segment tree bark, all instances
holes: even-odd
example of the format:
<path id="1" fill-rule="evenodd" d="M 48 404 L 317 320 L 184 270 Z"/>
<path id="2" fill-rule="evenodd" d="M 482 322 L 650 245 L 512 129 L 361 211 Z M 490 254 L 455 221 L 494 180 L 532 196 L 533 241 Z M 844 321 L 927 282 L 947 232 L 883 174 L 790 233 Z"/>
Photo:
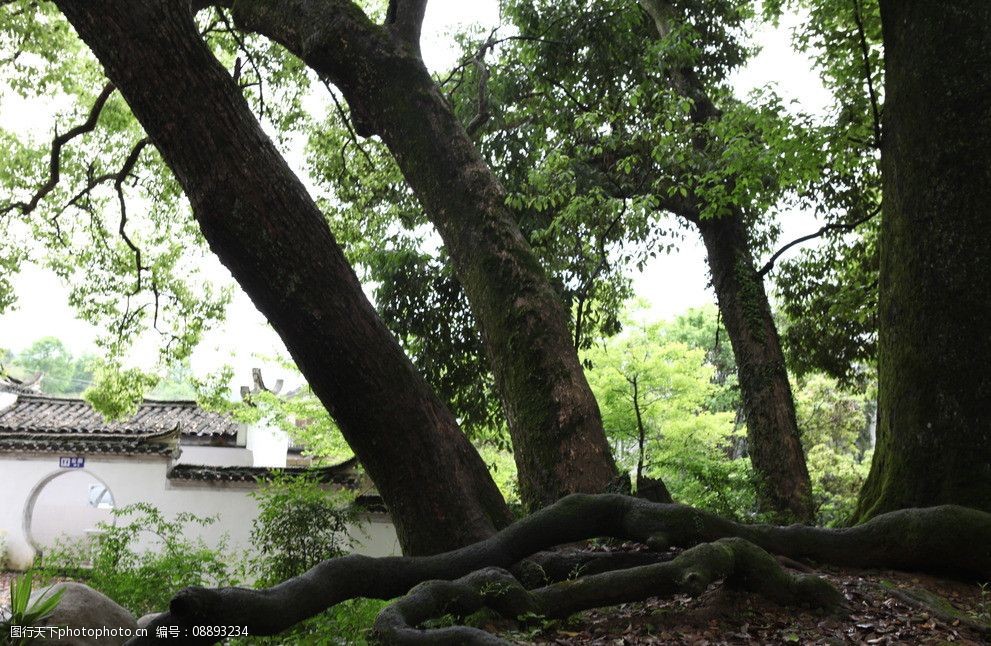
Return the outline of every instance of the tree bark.
<path id="1" fill-rule="evenodd" d="M 617 475 L 596 403 L 570 338 L 567 313 L 505 203 L 505 190 L 480 155 L 424 65 L 414 42 L 397 37 L 390 25 L 376 26 L 350 0 L 270 2 L 259 0 L 237 0 L 233 9 L 238 26 L 280 42 L 343 92 L 360 134 L 381 136 L 442 238 L 480 328 L 513 441 L 523 503 L 532 510 L 572 492 L 606 491 Z"/>
<path id="2" fill-rule="evenodd" d="M 695 225 L 702 236 L 721 314 L 734 351 L 747 426 L 748 449 L 757 478 L 762 508 L 775 514 L 778 520 L 810 521 L 813 517 L 810 478 L 800 440 L 793 397 L 780 341 L 762 279 L 756 269 L 742 209 L 734 208 L 725 216 L 702 219 L 702 197 L 692 194 L 685 200 L 675 200 L 672 211 Z M 703 127 L 694 144 L 699 153 L 706 154 L 711 146 L 704 129 L 706 123 L 723 117 L 693 68 L 671 69 L 669 76 L 674 89 L 692 101 L 692 121 Z M 659 36 L 665 37 L 679 18 L 678 10 L 666 0 L 639 0 L 654 23 Z"/>
<path id="3" fill-rule="evenodd" d="M 878 439 L 870 474 L 862 491 L 855 519 L 859 521 L 898 508 L 953 503 L 991 511 L 991 334 L 987 333 L 991 310 L 988 270 L 991 260 L 991 3 L 980 0 L 934 3 L 919 0 L 881 1 L 886 83 L 881 163 L 883 187 L 879 321 L 879 402 Z"/>
<path id="4" fill-rule="evenodd" d="M 314 202 L 257 122 L 229 74 L 218 63 L 197 32 L 188 3 L 182 0 L 60 0 L 56 3 L 98 58 L 186 192 L 199 225 L 210 246 L 282 338 L 305 377 L 333 417 L 390 508 L 404 552 L 419 554 L 440 552 L 485 538 L 509 521 L 509 513 L 481 458 L 461 433 L 452 415 L 430 390 L 376 314 Z"/>
<path id="5" fill-rule="evenodd" d="M 707 259 L 722 318 L 734 351 L 747 426 L 748 451 L 758 479 L 758 493 L 766 510 L 773 511 L 783 520 L 809 521 L 813 515 L 810 479 L 798 431 L 794 402 L 782 348 L 762 279 L 757 273 L 741 212 L 722 217 L 695 221 L 707 249 Z"/>

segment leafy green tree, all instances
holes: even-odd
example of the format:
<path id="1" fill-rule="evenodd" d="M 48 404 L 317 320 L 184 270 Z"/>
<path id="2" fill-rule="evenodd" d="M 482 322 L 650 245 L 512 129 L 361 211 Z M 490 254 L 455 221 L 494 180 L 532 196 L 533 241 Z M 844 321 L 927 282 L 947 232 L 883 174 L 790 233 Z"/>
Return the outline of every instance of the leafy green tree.
<path id="1" fill-rule="evenodd" d="M 14 366 L 26 377 L 38 372 L 42 373 L 41 388 L 46 394 L 61 395 L 69 395 L 82 393 L 92 383 L 97 362 L 94 356 L 75 357 L 60 339 L 53 337 L 45 337 L 36 341 L 10 359 L 9 363 Z"/>
<path id="2" fill-rule="evenodd" d="M 647 324 L 627 320 L 623 333 L 588 351 L 585 356 L 591 366 L 590 379 L 603 411 L 603 418 L 621 464 L 634 471 L 638 484 L 646 476 L 661 478 L 676 501 L 703 507 L 733 517 L 748 517 L 755 512 L 755 494 L 748 460 L 732 458 L 732 449 L 738 433 L 733 412 L 714 412 L 708 409 L 717 391 L 725 387 L 714 382 L 715 370 L 706 360 L 706 352 L 672 339 L 685 331 L 684 321 L 674 325 L 659 323 Z"/>
<path id="3" fill-rule="evenodd" d="M 866 478 L 872 454 L 868 429 L 875 408 L 871 391 L 859 392 L 841 387 L 836 379 L 819 373 L 799 379 L 795 390 L 798 419 L 812 480 L 817 525 L 834 526 L 846 524 L 855 509 L 858 494 Z"/>
<path id="4" fill-rule="evenodd" d="M 561 275 L 562 293 L 571 294 L 576 345 L 586 332 L 615 333 L 627 272 L 675 245 L 687 230 L 702 236 L 729 343 L 733 346 L 754 463 L 764 482 L 764 505 L 796 518 L 810 515 L 810 487 L 800 445 L 784 358 L 755 256 L 770 247 L 777 231 L 772 212 L 783 202 L 794 201 L 816 181 L 824 161 L 817 143 L 822 135 L 807 116 L 792 114 L 772 92 L 742 100 L 733 96 L 727 77 L 748 58 L 748 46 L 740 36 L 751 13 L 750 2 L 643 2 L 640 9 L 623 2 L 602 2 L 590 11 L 581 3 L 509 2 L 504 12 L 517 35 L 482 35 L 470 42 L 468 63 L 452 77 L 463 112 L 488 109 L 479 131 L 481 146 L 508 179 L 512 203 L 535 245 L 568 262 L 545 261 Z M 599 324 L 583 330 L 586 314 Z M 485 54 L 496 50 L 495 63 L 485 63 Z"/>

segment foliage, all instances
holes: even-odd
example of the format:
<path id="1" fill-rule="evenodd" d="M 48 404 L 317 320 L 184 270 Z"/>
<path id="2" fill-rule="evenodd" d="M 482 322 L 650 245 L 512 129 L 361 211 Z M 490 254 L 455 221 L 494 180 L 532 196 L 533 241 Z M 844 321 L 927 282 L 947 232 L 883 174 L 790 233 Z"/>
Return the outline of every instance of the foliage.
<path id="1" fill-rule="evenodd" d="M 801 379 L 795 389 L 796 413 L 812 482 L 817 524 L 835 526 L 846 523 L 856 508 L 857 497 L 870 468 L 872 454 L 867 429 L 874 408 L 872 392 L 855 392 L 841 387 L 835 379 L 819 374 Z"/>
<path id="2" fill-rule="evenodd" d="M 116 363 L 101 362 L 97 364 L 94 383 L 84 391 L 83 398 L 108 419 L 120 419 L 134 414 L 142 401 L 146 392 L 158 383 L 158 378 L 136 368 L 125 368 Z"/>
<path id="3" fill-rule="evenodd" d="M 617 460 L 626 468 L 633 468 L 642 460 L 644 474 L 662 479 L 676 500 L 732 517 L 746 517 L 753 513 L 756 502 L 748 460 L 734 459 L 742 435 L 735 425 L 735 412 L 710 410 L 711 402 L 723 399 L 717 394 L 727 386 L 715 383 L 715 368 L 706 361 L 706 351 L 672 340 L 673 336 L 685 336 L 686 318 L 674 326 L 627 321 L 624 332 L 587 353 L 590 382 L 600 404 L 607 432 L 614 443 Z"/>
<path id="4" fill-rule="evenodd" d="M 46 578 L 69 574 L 108 596 L 138 616 L 166 608 L 175 591 L 190 586 L 217 586 L 234 584 L 241 579 L 243 565 L 229 553 L 226 537 L 209 547 L 201 540 L 191 540 L 186 537 L 189 527 L 203 527 L 215 522 L 216 518 L 202 518 L 182 511 L 169 520 L 154 506 L 143 502 L 113 510 L 115 522 L 98 524 L 101 533 L 95 544 L 87 541 L 62 541 L 46 552 L 36 568 Z"/>
<path id="5" fill-rule="evenodd" d="M 252 564 L 257 575 L 256 586 L 268 586 L 301 574 L 321 561 L 344 554 L 360 542 L 351 534 L 360 522 L 359 510 L 354 506 L 351 494 L 329 490 L 310 477 L 283 476 L 271 479 L 252 495 L 259 501 L 259 515 L 253 523 L 252 542 L 257 555 Z M 269 638 L 248 638 L 234 642 L 249 644 L 366 644 L 366 635 L 379 611 L 387 603 L 379 600 L 356 599 L 337 605 L 318 615 L 295 626 L 289 633 Z"/>
<path id="6" fill-rule="evenodd" d="M 52 614 L 60 602 L 65 590 L 59 590 L 53 593 L 48 590 L 44 591 L 32 602 L 33 573 L 29 572 L 11 580 L 10 585 L 10 615 L 4 621 L 0 621 L 0 634 L 4 634 L 4 639 L 11 640 L 3 642 L 16 646 L 32 643 L 34 637 L 11 638 L 10 633 L 10 626 L 28 627 L 34 626 Z"/>
<path id="7" fill-rule="evenodd" d="M 37 340 L 19 353 L 13 354 L 3 362 L 16 369 L 22 378 L 27 378 L 38 372 L 44 374 L 40 385 L 43 393 L 55 395 L 71 395 L 81 393 L 92 382 L 96 361 L 95 357 L 88 355 L 75 357 L 62 341 L 54 337 L 44 337 Z"/>
<path id="8" fill-rule="evenodd" d="M 310 476 L 274 476 L 252 494 L 259 504 L 259 514 L 252 524 L 252 544 L 259 555 L 253 564 L 258 574 L 257 584 L 270 585 L 301 574 L 321 561 L 343 554 L 359 542 L 351 533 L 359 520 L 358 511 L 353 504 L 353 497 L 350 493 L 330 491 Z"/>
<path id="9" fill-rule="evenodd" d="M 881 196 L 879 161 L 883 104 L 884 67 L 878 0 L 778 0 L 763 3 L 765 17 L 774 21 L 785 10 L 800 11 L 803 19 L 793 36 L 794 46 L 813 60 L 823 82 L 834 98 L 820 142 L 826 159 L 821 177 L 803 201 L 832 229 L 824 233 L 823 242 L 782 263 L 774 278 L 788 323 L 782 339 L 792 369 L 799 374 L 821 371 L 846 383 L 862 383 L 876 357 L 877 305 L 879 251 L 877 242 Z"/>
<path id="10" fill-rule="evenodd" d="M 110 368 L 120 365 L 136 343 L 157 348 L 163 368 L 184 361 L 206 331 L 224 317 L 231 295 L 230 279 L 210 280 L 211 275 L 223 275 L 190 214 L 189 205 L 172 175 L 117 92 L 100 90 L 106 83 L 102 69 L 54 4 L 16 0 L 0 4 L 0 67 L 3 71 L 3 100 L 50 121 L 50 126 L 0 129 L 0 191 L 0 311 L 14 302 L 9 279 L 25 261 L 52 269 L 70 287 L 70 303 L 81 318 L 101 330 L 97 343 Z M 198 13 L 200 32 L 221 63 L 235 70 L 247 99 L 283 146 L 308 123 L 301 105 L 310 85 L 303 63 L 269 40 L 234 31 L 229 9 L 213 8 Z M 136 386 L 135 380 L 109 376 L 113 369 L 102 372 L 107 378 L 94 402 L 109 403 L 106 414 L 117 415 L 134 396 L 113 397 L 110 388 Z M 52 132 L 64 135 L 75 132 L 57 152 L 58 170 L 49 189 Z M 92 127 L 78 130 L 93 115 Z"/>

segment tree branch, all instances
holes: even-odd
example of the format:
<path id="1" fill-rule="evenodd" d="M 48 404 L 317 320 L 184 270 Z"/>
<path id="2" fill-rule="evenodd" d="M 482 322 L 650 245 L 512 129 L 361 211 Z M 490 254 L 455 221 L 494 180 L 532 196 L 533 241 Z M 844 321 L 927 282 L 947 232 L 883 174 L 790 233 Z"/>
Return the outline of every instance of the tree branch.
<path id="1" fill-rule="evenodd" d="M 842 231 L 852 231 L 862 224 L 874 218 L 880 211 L 880 207 L 877 207 L 865 216 L 853 222 L 847 223 L 831 223 L 824 226 L 815 232 L 802 236 L 791 241 L 780 248 L 773 254 L 758 272 L 758 276 L 762 278 L 771 271 L 776 261 L 787 251 L 791 248 L 797 245 L 821 236 L 831 231 L 841 230 Z"/>
<path id="2" fill-rule="evenodd" d="M 422 25 L 428 0 L 390 0 L 387 11 L 385 23 L 389 30 L 419 54 L 420 50 L 420 40 Z"/>
<path id="3" fill-rule="evenodd" d="M 877 150 L 881 150 L 882 134 L 882 129 L 878 97 L 874 85 L 866 32 L 862 16 L 860 0 L 853 0 L 854 16 L 858 34 L 858 38 L 865 72 L 865 77 L 872 111 L 874 140 L 874 145 Z"/>
<path id="4" fill-rule="evenodd" d="M 7 205 L 0 210 L 0 216 L 5 215 L 16 209 L 21 211 L 22 215 L 26 215 L 34 211 L 42 200 L 58 185 L 60 178 L 62 148 L 76 138 L 93 131 L 96 127 L 104 106 L 115 89 L 113 83 L 108 83 L 102 90 L 94 102 L 85 121 L 61 135 L 56 134 L 52 142 L 50 155 L 48 179 L 27 202 L 15 202 Z"/>

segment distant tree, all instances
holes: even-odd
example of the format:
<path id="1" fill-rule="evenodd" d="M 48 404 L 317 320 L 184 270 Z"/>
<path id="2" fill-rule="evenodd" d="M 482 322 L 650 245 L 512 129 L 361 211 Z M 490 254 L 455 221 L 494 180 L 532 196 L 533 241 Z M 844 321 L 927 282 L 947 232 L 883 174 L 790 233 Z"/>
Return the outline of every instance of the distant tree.
<path id="1" fill-rule="evenodd" d="M 720 398 L 717 392 L 726 388 L 714 382 L 715 369 L 706 361 L 706 352 L 672 339 L 684 333 L 684 324 L 644 323 L 626 319 L 623 333 L 586 352 L 591 383 L 602 408 L 605 427 L 616 447 L 615 452 L 620 463 L 633 471 L 638 486 L 645 476 L 660 478 L 676 501 L 703 507 L 733 517 L 749 516 L 755 512 L 755 500 L 749 460 L 731 460 L 732 447 L 738 431 L 735 422 L 735 412 L 714 412 L 708 407 Z"/>
<path id="2" fill-rule="evenodd" d="M 43 374 L 40 385 L 42 392 L 55 395 L 73 395 L 80 394 L 90 386 L 93 380 L 97 362 L 95 357 L 88 355 L 75 357 L 62 341 L 54 337 L 45 337 L 36 341 L 10 359 L 10 363 L 20 370 L 25 377 L 38 372 Z"/>

